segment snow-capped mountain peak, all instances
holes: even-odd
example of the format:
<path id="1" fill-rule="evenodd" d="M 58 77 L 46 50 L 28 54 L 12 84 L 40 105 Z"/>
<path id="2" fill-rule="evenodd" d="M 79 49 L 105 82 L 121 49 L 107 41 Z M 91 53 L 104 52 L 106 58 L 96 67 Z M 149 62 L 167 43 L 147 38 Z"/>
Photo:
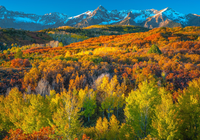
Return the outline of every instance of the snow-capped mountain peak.
<path id="1" fill-rule="evenodd" d="M 95 10 L 107 11 L 101 4 L 100 6 L 97 6 L 99 7 Z"/>
<path id="2" fill-rule="evenodd" d="M 0 27 L 5 28 L 15 28 L 19 29 L 20 28 L 28 30 L 39 30 L 47 28 L 53 28 L 61 26 L 65 26 L 84 27 L 97 24 L 106 25 L 106 24 L 129 25 L 136 25 L 143 26 L 149 28 L 168 26 L 168 24 L 173 27 L 176 26 L 194 26 L 200 25 L 200 16 L 196 14 L 184 14 L 177 12 L 171 8 L 168 7 L 161 10 L 152 9 L 140 10 L 131 9 L 129 10 L 119 10 L 121 11 L 114 10 L 110 11 L 100 5 L 94 10 L 87 11 L 75 16 L 69 17 L 68 15 L 56 12 L 48 13 L 44 15 L 28 14 L 22 12 L 8 11 L 4 6 L 0 6 Z"/>
<path id="3" fill-rule="evenodd" d="M 81 16 L 87 15 L 85 16 L 90 15 L 93 13 L 90 11 L 86 11 L 88 12 L 85 12 L 79 15 L 72 17 L 69 18 L 79 18 Z"/>
<path id="4" fill-rule="evenodd" d="M 167 17 L 169 19 L 182 24 L 186 24 L 188 21 L 185 14 L 184 14 L 177 12 L 171 8 L 168 7 L 160 11 L 163 13 L 161 14 Z"/>

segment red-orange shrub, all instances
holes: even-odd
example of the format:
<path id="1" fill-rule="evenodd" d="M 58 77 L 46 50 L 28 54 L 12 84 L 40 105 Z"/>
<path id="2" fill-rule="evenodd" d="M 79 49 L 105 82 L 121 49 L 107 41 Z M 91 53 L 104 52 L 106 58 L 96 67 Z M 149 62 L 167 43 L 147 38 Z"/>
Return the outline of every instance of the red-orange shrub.
<path id="1" fill-rule="evenodd" d="M 30 65 L 30 63 L 28 59 L 24 59 L 16 58 L 18 59 L 13 59 L 11 62 L 11 67 L 29 67 Z"/>

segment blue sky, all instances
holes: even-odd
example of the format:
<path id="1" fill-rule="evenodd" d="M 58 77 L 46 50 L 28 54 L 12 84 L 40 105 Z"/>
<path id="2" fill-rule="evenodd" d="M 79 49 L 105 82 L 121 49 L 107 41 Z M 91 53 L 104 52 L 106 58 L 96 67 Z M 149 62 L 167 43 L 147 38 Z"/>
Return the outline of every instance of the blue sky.
<path id="1" fill-rule="evenodd" d="M 200 4 L 200 0 L 152 0 L 121 0 L 1 0 L 0 5 L 1 5 L 5 6 L 8 10 L 15 11 L 19 11 L 27 13 L 33 13 L 37 14 L 42 15 L 47 13 L 56 12 L 64 13 L 70 16 L 72 16 L 80 14 L 88 10 L 93 10 L 97 8 L 100 5 L 104 6 L 107 10 L 123 10 L 134 9 L 138 10 L 151 9 L 155 9 L 160 10 L 169 7 L 173 9 L 178 12 L 180 12 L 186 14 L 191 13 L 195 13 L 200 15 L 200 10 L 199 6 Z"/>

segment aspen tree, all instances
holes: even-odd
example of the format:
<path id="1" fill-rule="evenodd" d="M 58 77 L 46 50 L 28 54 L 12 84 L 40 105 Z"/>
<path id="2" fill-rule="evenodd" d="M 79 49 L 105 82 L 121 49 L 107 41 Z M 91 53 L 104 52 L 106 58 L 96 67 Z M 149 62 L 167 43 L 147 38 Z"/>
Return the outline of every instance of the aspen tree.
<path id="1" fill-rule="evenodd" d="M 109 134 L 107 135 L 107 139 L 117 140 L 116 139 L 118 138 L 119 130 L 119 123 L 120 123 L 115 116 L 116 115 L 112 115 L 109 122 Z"/>
<path id="2" fill-rule="evenodd" d="M 21 127 L 25 134 L 26 133 L 31 133 L 34 131 L 38 131 L 43 127 L 49 126 L 49 121 L 47 121 L 52 119 L 52 115 L 51 111 L 49 107 L 49 101 L 44 97 L 39 94 L 35 95 L 36 94 L 28 94 L 26 95 L 25 96 L 26 103 L 27 105 L 23 107 L 24 117 L 23 121 L 21 121 Z"/>
<path id="3" fill-rule="evenodd" d="M 25 104 L 22 93 L 20 92 L 19 92 L 18 88 L 13 88 L 9 93 L 9 95 L 5 97 L 1 97 L 0 109 L 1 113 L 0 114 L 2 121 L 1 123 L 0 121 L 0 129 L 3 125 L 4 129 L 5 130 L 13 129 L 20 128 L 21 128 L 21 122 L 22 122 L 24 118 L 23 109 L 25 105 Z"/>
<path id="4" fill-rule="evenodd" d="M 61 136 L 66 139 L 70 140 L 76 138 L 78 133 L 81 133 L 81 122 L 79 121 L 80 111 L 82 106 L 81 105 L 78 101 L 77 93 L 76 92 L 68 91 L 69 92 L 63 91 L 61 94 L 62 103 L 61 101 L 60 103 L 60 107 L 56 110 L 58 111 L 53 114 L 53 123 L 50 125 L 55 125 L 57 129 L 56 132 Z"/>
<path id="5" fill-rule="evenodd" d="M 101 117 L 100 116 L 96 123 L 96 126 L 95 127 L 98 139 L 104 139 L 106 136 L 108 129 L 109 123 L 108 125 L 108 121 L 105 116 L 103 119 L 103 121 Z"/>
<path id="6" fill-rule="evenodd" d="M 85 99 L 83 105 L 84 110 L 85 108 L 84 113 L 84 114 L 87 118 L 88 116 L 88 123 L 90 121 L 90 117 L 95 113 L 96 106 L 97 108 L 96 101 L 96 92 L 93 91 L 93 89 L 90 89 L 87 93 L 87 95 Z"/>
<path id="7" fill-rule="evenodd" d="M 177 121 L 179 125 L 178 128 L 178 137 L 182 139 L 191 139 L 196 140 L 200 139 L 200 79 L 196 80 L 194 80 L 190 82 L 189 81 L 189 86 L 187 89 L 186 88 L 181 96 L 180 94 L 178 98 L 177 109 L 178 113 L 177 117 Z"/>
<path id="8" fill-rule="evenodd" d="M 154 135 L 159 139 L 167 140 L 171 140 L 175 139 L 175 135 L 177 130 L 178 125 L 175 121 L 176 114 L 175 105 L 173 104 L 172 95 L 168 93 L 163 89 L 165 88 L 161 88 L 159 92 L 159 93 L 161 96 L 161 104 L 157 105 L 155 109 L 155 116 L 152 121 L 152 125 L 156 132 Z"/>
<path id="9" fill-rule="evenodd" d="M 96 131 L 97 136 L 100 140 L 100 138 L 103 133 L 103 129 L 101 128 L 103 128 L 102 123 L 102 119 L 103 118 L 99 117 L 96 123 L 95 129 Z"/>
<path id="10" fill-rule="evenodd" d="M 138 138 L 143 138 L 147 136 L 147 135 L 151 133 L 152 129 L 151 122 L 152 124 L 152 118 L 154 115 L 154 111 L 155 105 L 159 103 L 160 98 L 158 94 L 158 90 L 156 86 L 153 82 L 148 83 L 146 80 L 139 85 L 139 89 L 138 89 L 135 91 L 132 90 L 128 97 L 126 99 L 126 105 L 125 110 L 124 108 L 127 123 L 133 127 L 134 131 Z"/>

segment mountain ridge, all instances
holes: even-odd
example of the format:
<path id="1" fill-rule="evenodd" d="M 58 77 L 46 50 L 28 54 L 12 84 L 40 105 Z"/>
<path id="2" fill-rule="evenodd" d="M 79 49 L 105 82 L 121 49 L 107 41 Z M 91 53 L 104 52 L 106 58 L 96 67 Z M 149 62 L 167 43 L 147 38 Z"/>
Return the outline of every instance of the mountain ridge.
<path id="1" fill-rule="evenodd" d="M 152 9 L 140 10 L 136 10 L 132 9 L 128 10 L 121 10 L 119 11 L 115 10 L 109 11 L 101 5 L 94 10 L 90 10 L 75 16 L 69 16 L 65 14 L 56 12 L 48 13 L 44 15 L 29 14 L 23 13 L 25 12 L 11 11 L 7 10 L 4 6 L 0 6 L 0 27 L 5 28 L 12 28 L 29 30 L 33 31 L 40 30 L 48 28 L 55 28 L 60 26 L 64 26 L 81 27 L 79 28 L 86 27 L 92 25 L 114 25 L 112 24 L 121 25 L 135 25 L 144 27 L 149 28 L 163 27 L 186 26 L 200 26 L 200 15 L 194 14 L 184 14 L 177 12 L 171 8 L 168 7 L 161 10 Z"/>

